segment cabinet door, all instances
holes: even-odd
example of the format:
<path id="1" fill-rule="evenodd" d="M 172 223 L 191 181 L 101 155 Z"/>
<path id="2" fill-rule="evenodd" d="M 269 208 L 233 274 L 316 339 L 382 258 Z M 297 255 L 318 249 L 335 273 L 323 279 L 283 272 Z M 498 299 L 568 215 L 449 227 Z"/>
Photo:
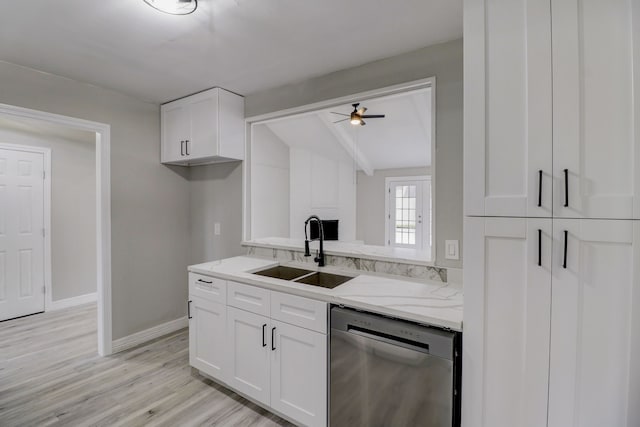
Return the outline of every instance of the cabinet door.
<path id="1" fill-rule="evenodd" d="M 269 398 L 270 392 L 269 388 L 270 366 L 269 362 L 270 352 L 270 322 L 268 318 L 231 307 L 227 307 L 228 313 L 228 334 L 230 349 L 230 368 L 229 383 L 232 387 L 264 404 L 269 405 Z"/>
<path id="2" fill-rule="evenodd" d="M 509 216 L 550 217 L 552 212 L 552 159 L 551 32 L 550 0 L 464 0 L 464 102 L 465 214 L 471 216 Z"/>
<path id="3" fill-rule="evenodd" d="M 189 328 L 189 353 L 190 365 L 219 380 L 225 382 L 228 369 L 228 347 L 226 322 L 227 310 L 225 305 L 195 296 L 191 296 Z"/>
<path id="4" fill-rule="evenodd" d="M 166 162 L 185 161 L 185 142 L 189 137 L 188 111 L 185 107 L 183 102 L 180 101 L 168 104 L 162 106 L 161 123 L 161 137 L 162 141 L 161 146 L 161 161 Z"/>
<path id="5" fill-rule="evenodd" d="M 307 426 L 327 426 L 327 336 L 323 334 L 277 321 L 271 321 L 274 329 L 274 340 L 271 353 L 271 407 L 278 411 Z"/>
<path id="6" fill-rule="evenodd" d="M 579 426 L 584 427 L 617 426 L 640 426 L 640 291 L 640 249 L 640 221 L 629 221 L 561 219 L 554 221 L 554 240 L 549 405 L 549 427 Z M 565 231 L 567 237 L 565 258 Z"/>
<path id="7" fill-rule="evenodd" d="M 218 144 L 218 89 L 213 89 L 193 96 L 189 98 L 190 136 L 187 145 L 189 159 L 195 159 L 219 155 Z"/>
<path id="8" fill-rule="evenodd" d="M 465 246 L 464 291 L 465 295 L 462 391 L 462 422 L 464 427 L 534 427 L 545 426 L 547 421 L 551 286 L 551 219 L 493 218 L 466 218 L 464 224 Z"/>
<path id="9" fill-rule="evenodd" d="M 554 161 L 554 216 L 581 218 L 616 218 L 621 219 L 640 218 L 640 111 L 636 105 L 640 100 L 640 3 L 634 0 L 552 0 L 553 30 L 553 126 Z"/>

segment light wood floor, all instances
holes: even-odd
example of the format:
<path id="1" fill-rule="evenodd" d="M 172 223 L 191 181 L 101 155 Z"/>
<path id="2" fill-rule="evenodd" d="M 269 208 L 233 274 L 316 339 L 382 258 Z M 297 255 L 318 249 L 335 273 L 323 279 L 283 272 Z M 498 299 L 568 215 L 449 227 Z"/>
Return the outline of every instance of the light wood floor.
<path id="1" fill-rule="evenodd" d="M 192 426 L 201 425 L 224 426 L 290 426 L 290 424 L 207 379 L 191 369 L 188 363 L 188 334 L 186 329 L 124 352 L 103 359 L 97 355 L 96 316 L 95 303 L 81 307 L 36 315 L 0 323 L 0 426 Z"/>

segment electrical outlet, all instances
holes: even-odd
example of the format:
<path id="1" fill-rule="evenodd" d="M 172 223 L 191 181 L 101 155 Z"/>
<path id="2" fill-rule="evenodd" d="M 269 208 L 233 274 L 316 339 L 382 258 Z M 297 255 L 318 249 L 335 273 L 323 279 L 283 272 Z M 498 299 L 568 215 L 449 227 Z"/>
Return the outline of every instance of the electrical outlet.
<path id="1" fill-rule="evenodd" d="M 446 240 L 445 243 L 445 259 L 455 260 L 459 260 L 459 241 L 457 240 Z"/>
<path id="2" fill-rule="evenodd" d="M 220 223 L 214 223 L 214 235 L 216 235 L 217 236 L 221 234 L 221 227 Z"/>

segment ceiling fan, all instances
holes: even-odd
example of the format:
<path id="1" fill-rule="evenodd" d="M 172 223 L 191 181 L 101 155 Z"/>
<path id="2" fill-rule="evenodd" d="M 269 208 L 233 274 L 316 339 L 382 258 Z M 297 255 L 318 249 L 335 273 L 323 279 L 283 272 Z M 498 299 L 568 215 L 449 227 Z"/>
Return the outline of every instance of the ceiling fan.
<path id="1" fill-rule="evenodd" d="M 352 125 L 359 125 L 363 126 L 367 123 L 362 119 L 377 118 L 384 118 L 385 116 L 384 114 L 380 115 L 367 115 L 363 114 L 367 111 L 367 108 L 363 107 L 358 108 L 360 104 L 359 103 L 355 103 L 351 105 L 355 108 L 351 114 L 346 114 L 335 112 L 331 113 L 340 115 L 348 117 L 346 118 L 332 123 L 339 123 L 344 121 L 349 120 Z"/>

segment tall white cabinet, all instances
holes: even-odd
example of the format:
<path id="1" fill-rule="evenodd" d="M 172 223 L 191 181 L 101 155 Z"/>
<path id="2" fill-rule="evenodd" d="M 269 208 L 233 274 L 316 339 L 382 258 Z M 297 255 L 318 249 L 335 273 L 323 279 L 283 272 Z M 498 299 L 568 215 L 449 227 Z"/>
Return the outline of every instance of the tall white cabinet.
<path id="1" fill-rule="evenodd" d="M 463 363 L 463 427 L 538 426 L 640 426 L 640 202 L 640 115 L 636 106 L 640 99 L 640 0 L 464 0 L 465 73 L 465 303 Z"/>
<path id="2" fill-rule="evenodd" d="M 635 0 L 464 0 L 465 154 L 465 214 L 469 216 L 499 216 L 640 219 L 640 112 L 636 106 L 640 99 L 640 4 Z"/>

